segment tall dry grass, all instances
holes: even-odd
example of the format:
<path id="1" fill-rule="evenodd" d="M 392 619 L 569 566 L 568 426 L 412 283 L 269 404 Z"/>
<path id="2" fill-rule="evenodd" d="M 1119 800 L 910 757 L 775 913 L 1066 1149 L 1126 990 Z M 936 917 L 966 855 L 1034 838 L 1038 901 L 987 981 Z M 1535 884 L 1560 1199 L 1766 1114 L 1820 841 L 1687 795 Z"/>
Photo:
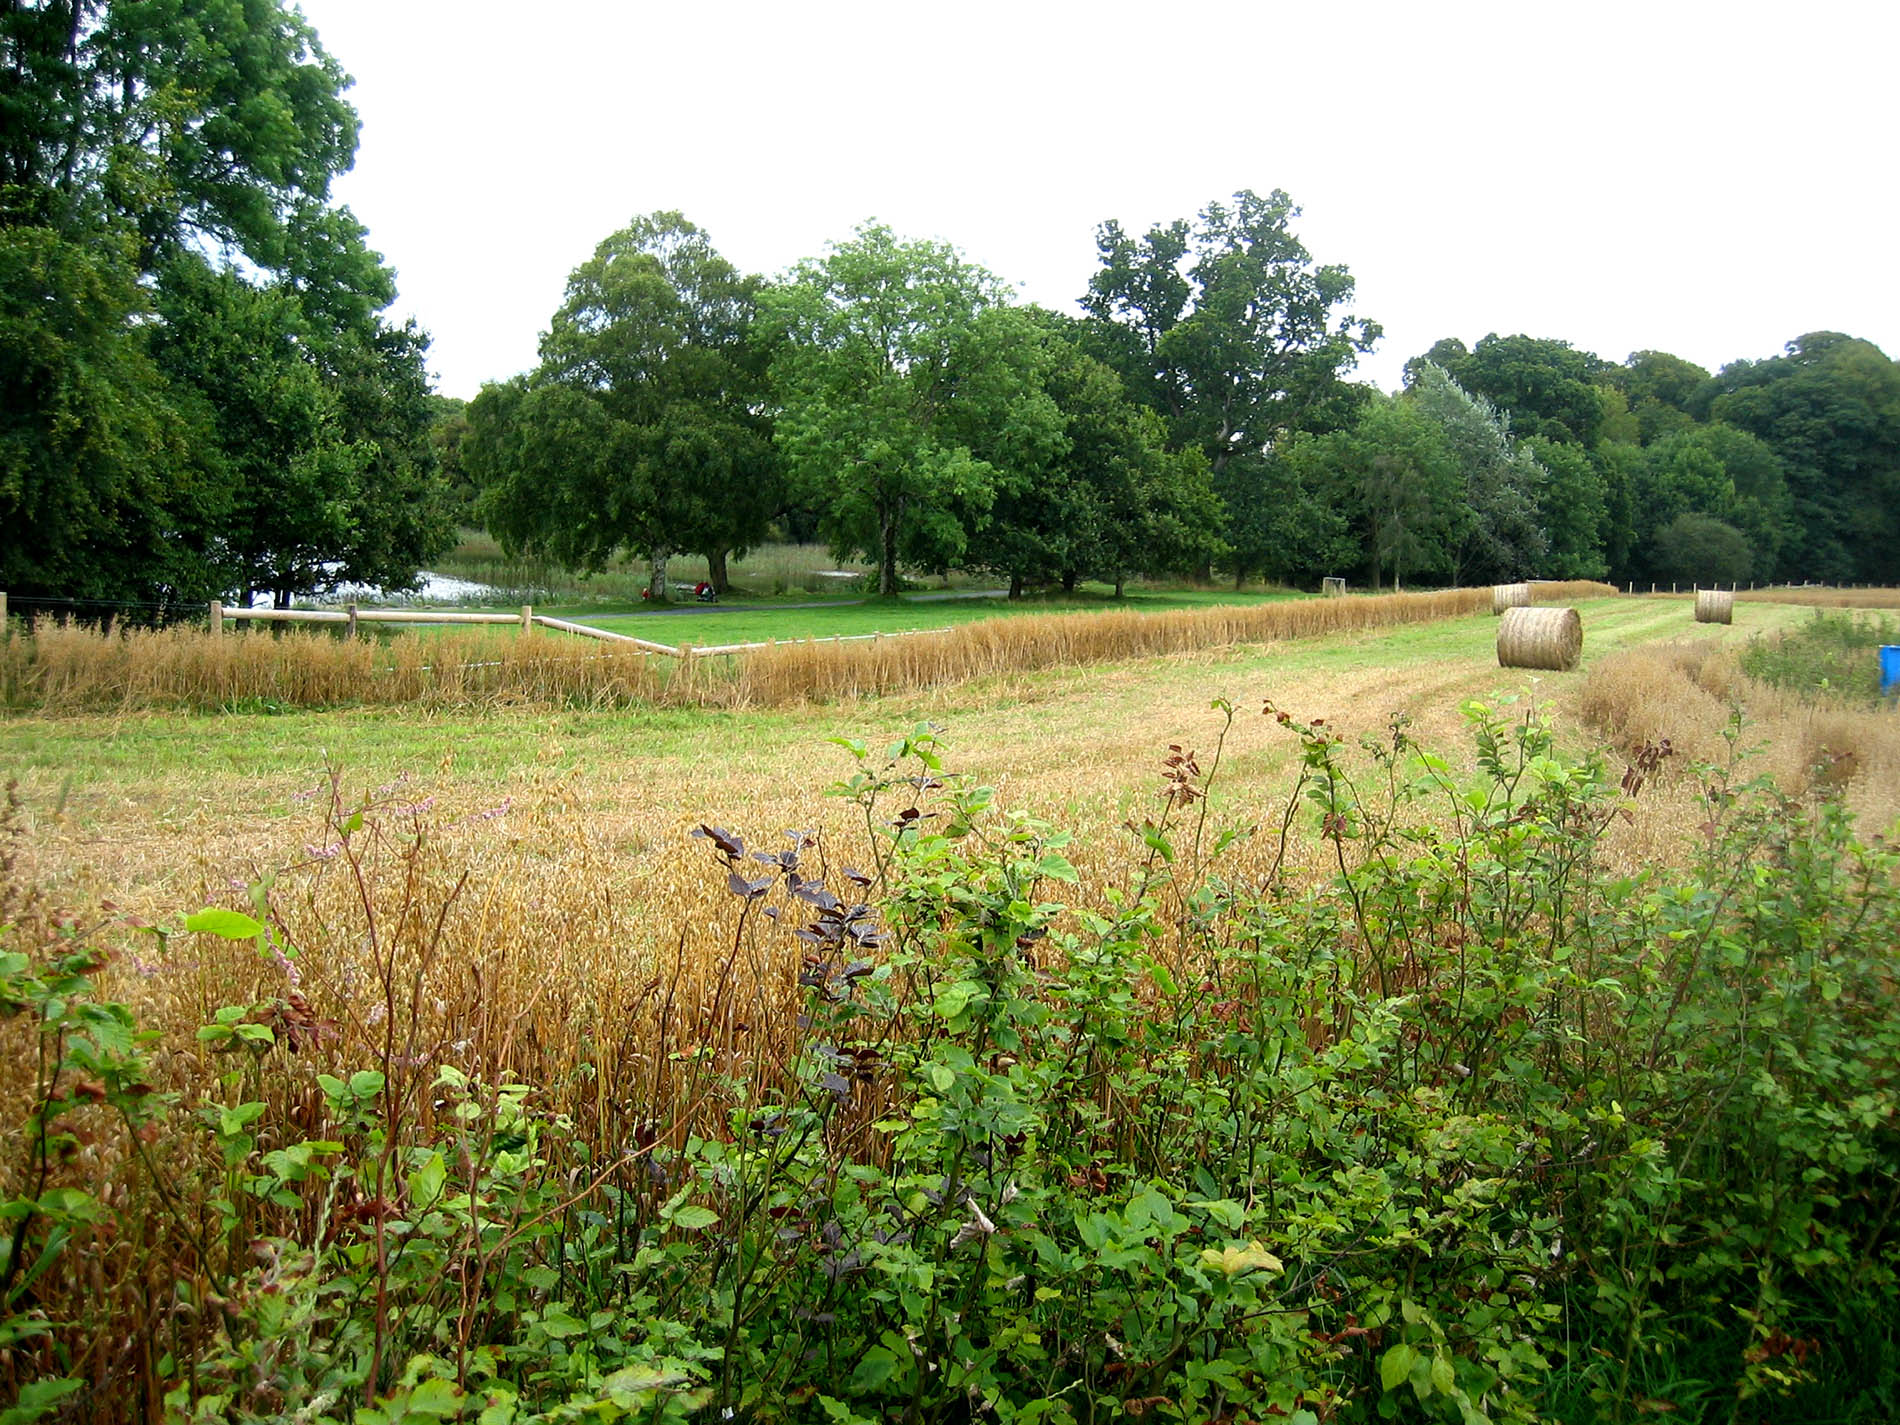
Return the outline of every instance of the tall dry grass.
<path id="1" fill-rule="evenodd" d="M 465 706 L 504 703 L 583 705 L 767 706 L 942 686 L 997 673 L 1083 665 L 1234 645 L 1354 632 L 1472 614 L 1490 608 L 1487 588 L 1141 613 L 1116 611 L 999 618 L 920 635 L 856 642 L 790 641 L 740 654 L 676 660 L 615 645 L 532 633 L 402 634 L 385 643 L 304 631 L 215 635 L 194 629 L 95 631 L 72 625 L 41 625 L 9 637 L 0 651 L 0 684 L 8 706 L 60 712 L 375 704 Z M 1614 594 L 1610 585 L 1578 582 L 1534 585 L 1540 603 Z"/>
<path id="2" fill-rule="evenodd" d="M 1713 641 L 1688 641 L 1630 649 L 1594 661 L 1578 694 L 1580 715 L 1619 750 L 1633 751 L 1647 742 L 1669 740 L 1680 762 L 1722 762 L 1735 750 L 1750 752 L 1752 769 L 1769 774 L 1787 792 L 1840 794 L 1869 829 L 1887 828 L 1900 816 L 1900 715 L 1891 710 L 1832 706 L 1750 679 L 1740 668 L 1737 650 Z M 1744 722 L 1732 745 L 1728 732 L 1738 711 Z"/>
<path id="3" fill-rule="evenodd" d="M 1734 594 L 1736 600 L 1832 608 L 1900 608 L 1900 589 L 1891 588 L 1838 589 L 1818 588 L 1766 588 L 1758 590 L 1739 591 Z"/>

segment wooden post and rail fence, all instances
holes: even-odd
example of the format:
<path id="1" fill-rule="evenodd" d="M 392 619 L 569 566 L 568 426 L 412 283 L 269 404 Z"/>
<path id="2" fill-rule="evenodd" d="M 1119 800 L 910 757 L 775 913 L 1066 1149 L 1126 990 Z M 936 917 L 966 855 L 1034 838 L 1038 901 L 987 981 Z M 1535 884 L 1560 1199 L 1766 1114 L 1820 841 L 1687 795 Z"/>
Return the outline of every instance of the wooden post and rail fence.
<path id="1" fill-rule="evenodd" d="M 340 610 L 305 610 L 226 606 L 219 600 L 209 604 L 209 625 L 212 635 L 223 635 L 226 621 L 254 620 L 259 622 L 345 624 L 347 637 L 355 637 L 361 624 L 513 625 L 525 634 L 535 627 L 611 642 L 630 644 L 641 652 L 678 658 L 729 655 L 774 646 L 769 641 L 706 646 L 674 646 L 533 612 L 532 605 L 523 605 L 518 613 L 416 610 L 361 609 L 353 603 Z M 907 630 L 784 641 L 813 642 L 871 641 L 936 630 Z M 0 618 L 5 616 L 5 594 L 0 592 Z"/>

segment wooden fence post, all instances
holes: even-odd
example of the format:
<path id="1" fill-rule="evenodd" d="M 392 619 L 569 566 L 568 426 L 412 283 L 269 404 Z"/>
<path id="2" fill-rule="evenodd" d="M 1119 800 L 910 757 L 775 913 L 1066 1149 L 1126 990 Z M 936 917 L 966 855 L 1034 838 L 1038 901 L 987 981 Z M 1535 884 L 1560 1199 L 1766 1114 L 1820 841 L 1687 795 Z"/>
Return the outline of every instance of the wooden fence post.
<path id="1" fill-rule="evenodd" d="M 531 631 L 533 615 L 532 605 L 524 604 L 521 608 L 521 633 L 526 634 Z"/>
<path id="2" fill-rule="evenodd" d="M 7 608 L 6 593 L 0 590 L 0 626 L 4 626 L 7 614 Z"/>
<path id="3" fill-rule="evenodd" d="M 210 632 L 214 635 L 221 635 L 224 631 L 224 615 L 222 602 L 218 600 L 211 600 L 209 606 L 209 624 Z"/>
<path id="4" fill-rule="evenodd" d="M 357 604 L 349 601 L 346 605 L 347 622 L 346 639 L 355 639 L 358 635 L 358 613 Z"/>

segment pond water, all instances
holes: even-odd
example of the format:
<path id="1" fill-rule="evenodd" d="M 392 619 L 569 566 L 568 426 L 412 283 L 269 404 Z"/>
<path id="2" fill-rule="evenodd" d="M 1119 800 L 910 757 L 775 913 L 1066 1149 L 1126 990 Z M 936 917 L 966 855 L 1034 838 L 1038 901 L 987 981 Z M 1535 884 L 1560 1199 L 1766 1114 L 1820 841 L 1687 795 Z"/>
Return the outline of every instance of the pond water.
<path id="1" fill-rule="evenodd" d="M 302 596 L 293 599 L 294 607 L 336 606 L 353 601 L 365 604 L 390 604 L 399 605 L 435 603 L 448 604 L 476 603 L 505 592 L 488 585 L 427 571 L 423 571 L 419 592 L 391 595 L 382 590 L 360 585 L 341 585 L 331 594 L 318 598 Z M 252 607 L 271 607 L 272 597 L 269 592 L 261 592 L 253 596 Z"/>

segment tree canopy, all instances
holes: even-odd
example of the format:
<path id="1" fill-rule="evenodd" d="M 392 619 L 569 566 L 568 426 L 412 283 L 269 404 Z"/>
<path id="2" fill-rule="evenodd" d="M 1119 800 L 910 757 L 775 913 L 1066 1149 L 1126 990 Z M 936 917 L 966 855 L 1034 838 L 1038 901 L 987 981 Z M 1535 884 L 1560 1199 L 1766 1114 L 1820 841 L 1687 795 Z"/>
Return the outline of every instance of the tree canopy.
<path id="1" fill-rule="evenodd" d="M 0 427 L 0 515 L 16 538 L 0 558 L 0 577 L 15 591 L 163 601 L 269 587 L 281 598 L 356 577 L 401 586 L 447 541 L 447 526 L 426 431 L 425 337 L 381 320 L 395 285 L 352 215 L 328 205 L 329 181 L 354 158 L 357 118 L 342 96 L 348 81 L 298 12 L 272 0 L 70 1 L 0 9 L 0 308 L 7 330 L 4 427 Z"/>
<path id="2" fill-rule="evenodd" d="M 781 342 L 771 370 L 780 442 L 792 484 L 820 509 L 820 530 L 838 549 L 863 551 L 876 559 L 880 593 L 897 591 L 899 561 L 935 570 L 964 561 L 1002 486 L 1051 460 L 1063 440 L 1061 415 L 1041 387 L 1048 357 L 1033 323 L 1005 306 L 999 281 L 942 243 L 901 240 L 887 227 L 873 222 L 821 258 L 805 262 L 765 299 L 774 334 Z"/>
<path id="3" fill-rule="evenodd" d="M 741 273 L 715 250 L 706 234 L 676 211 L 640 216 L 599 244 L 591 258 L 571 273 L 563 301 L 541 343 L 541 365 L 524 381 L 486 389 L 467 413 L 472 433 L 457 453 L 483 490 L 478 508 L 506 549 L 539 552 L 580 570 L 600 570 L 622 548 L 656 557 L 656 571 L 672 551 L 704 553 L 717 586 L 726 587 L 726 556 L 758 541 L 778 507 L 781 487 L 766 405 L 765 370 L 769 353 L 753 331 L 762 280 Z"/>

